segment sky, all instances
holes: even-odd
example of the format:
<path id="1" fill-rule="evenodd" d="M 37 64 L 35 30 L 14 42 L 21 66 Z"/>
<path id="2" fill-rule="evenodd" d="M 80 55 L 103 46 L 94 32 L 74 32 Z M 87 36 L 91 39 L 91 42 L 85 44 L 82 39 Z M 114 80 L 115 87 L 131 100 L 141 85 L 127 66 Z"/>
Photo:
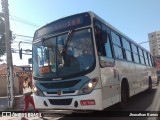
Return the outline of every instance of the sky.
<path id="1" fill-rule="evenodd" d="M 160 9 L 159 4 L 160 6 L 160 0 L 8 0 L 9 4 L 10 23 L 10 27 L 14 34 L 29 36 L 33 37 L 35 30 L 44 25 L 50 22 L 60 18 L 74 14 L 83 12 L 88 11 L 92 11 L 98 15 L 113 26 L 126 35 L 138 43 L 148 41 L 148 33 L 160 30 L 160 17 L 159 13 Z M 32 41 L 32 38 L 21 38 L 17 36 L 14 41 L 17 41 L 11 46 L 18 49 L 18 41 Z M 22 43 L 21 45 L 26 49 L 30 49 L 32 44 L 26 44 Z M 149 43 L 142 44 L 142 46 L 148 50 L 149 50 Z M 23 63 L 22 59 L 19 63 Z M 0 5 L 0 11 L 2 9 Z M 18 21 L 24 21 L 23 22 Z"/>

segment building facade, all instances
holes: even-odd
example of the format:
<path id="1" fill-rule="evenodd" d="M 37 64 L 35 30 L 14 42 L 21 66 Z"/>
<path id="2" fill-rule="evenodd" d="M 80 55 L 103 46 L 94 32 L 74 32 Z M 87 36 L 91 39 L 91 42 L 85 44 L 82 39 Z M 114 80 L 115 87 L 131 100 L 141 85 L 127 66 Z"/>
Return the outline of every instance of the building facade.
<path id="1" fill-rule="evenodd" d="M 154 31 L 156 32 L 148 33 L 149 42 L 150 50 L 150 51 L 153 56 L 156 57 L 160 56 L 160 31 Z"/>
<path id="2" fill-rule="evenodd" d="M 24 79 L 26 75 L 28 76 L 30 81 L 32 80 L 32 71 L 30 69 L 29 70 L 27 66 L 23 66 L 19 67 L 14 65 L 13 68 L 13 73 L 14 89 L 13 87 L 14 91 L 14 95 L 22 95 L 23 93 L 23 85 Z M 6 75 L 7 71 L 7 64 L 3 63 L 4 64 L 0 64 L 0 97 L 5 96 L 7 96 L 7 73 Z M 27 69 L 24 68 L 26 67 Z"/>

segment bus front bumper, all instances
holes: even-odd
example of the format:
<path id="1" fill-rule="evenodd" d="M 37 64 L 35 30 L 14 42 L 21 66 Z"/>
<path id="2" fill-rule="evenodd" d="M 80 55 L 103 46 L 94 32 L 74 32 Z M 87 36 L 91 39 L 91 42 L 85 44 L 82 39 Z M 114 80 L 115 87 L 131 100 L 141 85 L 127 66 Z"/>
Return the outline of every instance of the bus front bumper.
<path id="1" fill-rule="evenodd" d="M 97 90 L 93 90 L 90 94 L 81 95 L 71 96 L 64 96 L 54 97 L 40 96 L 36 96 L 34 93 L 33 96 L 35 104 L 35 107 L 38 109 L 59 109 L 64 110 L 62 109 L 68 110 L 66 109 L 71 110 L 100 110 L 104 109 L 102 107 L 102 100 L 101 91 L 102 93 L 101 89 L 95 89 Z"/>

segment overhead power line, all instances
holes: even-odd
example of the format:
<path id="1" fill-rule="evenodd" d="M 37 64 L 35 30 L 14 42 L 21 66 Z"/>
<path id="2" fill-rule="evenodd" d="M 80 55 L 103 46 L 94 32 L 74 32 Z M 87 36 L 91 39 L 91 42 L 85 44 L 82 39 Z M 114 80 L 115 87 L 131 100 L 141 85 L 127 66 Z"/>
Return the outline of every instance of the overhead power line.
<path id="1" fill-rule="evenodd" d="M 33 23 L 28 21 L 21 18 L 15 17 L 17 16 L 10 15 L 10 19 L 20 22 L 24 24 L 25 24 L 35 27 L 39 27 L 39 25 Z"/>
<path id="2" fill-rule="evenodd" d="M 139 43 L 140 44 L 151 42 L 158 41 L 157 39 L 155 40 L 147 41 Z"/>
<path id="3" fill-rule="evenodd" d="M 19 43 L 20 41 L 32 43 L 32 41 L 30 40 L 23 39 L 20 39 L 12 41 L 12 43 Z"/>
<path id="4" fill-rule="evenodd" d="M 39 27 L 37 25 L 23 21 L 15 19 L 16 18 L 9 18 L 11 19 L 22 23 L 25 24 L 35 27 Z"/>
<path id="5" fill-rule="evenodd" d="M 16 39 L 11 42 L 15 43 L 19 43 L 21 40 L 23 43 L 32 44 L 32 41 L 33 37 L 24 35 L 17 34 L 13 34 L 13 35 Z"/>
<path id="6" fill-rule="evenodd" d="M 21 43 L 32 44 L 32 42 L 22 41 L 23 42 Z M 20 41 L 14 41 L 14 43 L 17 43 L 22 42 Z"/>
<path id="7" fill-rule="evenodd" d="M 12 35 L 16 36 L 29 38 L 33 38 L 34 37 L 24 35 L 14 34 Z"/>

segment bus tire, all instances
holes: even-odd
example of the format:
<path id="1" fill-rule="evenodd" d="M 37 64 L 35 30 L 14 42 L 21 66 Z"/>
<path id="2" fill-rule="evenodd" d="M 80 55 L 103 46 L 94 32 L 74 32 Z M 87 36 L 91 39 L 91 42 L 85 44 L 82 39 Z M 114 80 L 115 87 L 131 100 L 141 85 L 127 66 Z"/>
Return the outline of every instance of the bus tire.
<path id="1" fill-rule="evenodd" d="M 122 82 L 121 89 L 121 98 L 120 107 L 123 109 L 127 107 L 129 99 L 129 86 L 127 81 L 123 81 L 125 82 Z"/>
<path id="2" fill-rule="evenodd" d="M 149 81 L 148 88 L 148 92 L 151 92 L 152 90 L 152 81 L 151 77 L 149 77 Z"/>

